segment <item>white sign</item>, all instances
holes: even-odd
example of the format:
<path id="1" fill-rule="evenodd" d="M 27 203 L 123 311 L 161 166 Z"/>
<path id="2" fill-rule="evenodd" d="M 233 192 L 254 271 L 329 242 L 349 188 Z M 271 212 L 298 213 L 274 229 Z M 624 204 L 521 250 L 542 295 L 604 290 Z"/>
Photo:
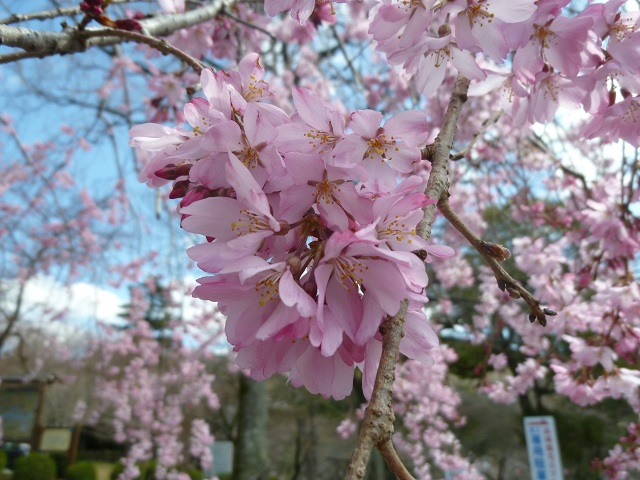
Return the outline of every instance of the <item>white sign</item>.
<path id="1" fill-rule="evenodd" d="M 527 447 L 528 451 L 531 475 L 531 480 L 563 480 L 562 464 L 559 449 L 555 422 L 553 416 L 538 416 L 534 417 L 524 417 L 524 423 Z"/>
<path id="2" fill-rule="evenodd" d="M 233 472 L 233 443 L 229 441 L 215 441 L 211 447 L 213 458 L 213 467 L 204 473 L 208 476 L 218 475 L 220 474 Z"/>
<path id="3" fill-rule="evenodd" d="M 46 428 L 41 436 L 40 445 L 40 450 L 47 452 L 64 452 L 69 450 L 72 440 L 72 429 L 66 428 Z"/>

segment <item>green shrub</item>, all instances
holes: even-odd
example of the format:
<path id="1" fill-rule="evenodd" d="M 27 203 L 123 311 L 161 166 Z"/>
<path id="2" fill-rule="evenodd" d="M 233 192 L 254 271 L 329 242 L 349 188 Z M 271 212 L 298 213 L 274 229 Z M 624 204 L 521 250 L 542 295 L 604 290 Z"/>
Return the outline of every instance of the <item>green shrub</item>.
<path id="1" fill-rule="evenodd" d="M 111 473 L 110 480 L 117 480 L 119 476 L 119 475 L 123 473 L 125 468 L 123 464 L 119 462 L 115 464 L 113 469 Z"/>
<path id="2" fill-rule="evenodd" d="M 141 462 L 138 466 L 140 470 L 140 480 L 155 480 L 155 473 L 157 462 L 156 460 L 150 460 L 145 462 Z"/>
<path id="3" fill-rule="evenodd" d="M 145 462 L 141 462 L 137 464 L 140 474 L 135 480 L 154 480 L 155 478 L 156 460 L 150 460 Z M 118 462 L 112 471 L 111 476 L 111 480 L 117 480 L 120 474 L 124 472 L 125 468 L 122 463 Z"/>
<path id="4" fill-rule="evenodd" d="M 33 453 L 27 456 L 17 459 L 14 466 L 13 476 L 13 480 L 56 480 L 56 466 L 54 461 L 49 456 L 44 454 Z"/>
<path id="5" fill-rule="evenodd" d="M 155 480 L 155 473 L 157 462 L 156 460 L 150 460 L 145 462 L 141 462 L 137 464 L 141 474 L 133 480 Z M 191 480 L 204 480 L 205 478 L 203 471 L 197 468 L 189 468 L 185 472 L 190 476 Z M 122 463 L 118 462 L 115 465 L 111 473 L 110 480 L 118 480 L 119 475 L 123 473 L 125 468 Z M 67 480 L 84 480 L 86 479 L 93 480 L 93 477 L 67 477 Z M 224 480 L 222 476 L 219 476 L 220 480 Z"/>
<path id="6" fill-rule="evenodd" d="M 8 459 L 6 452 L 4 450 L 0 450 L 0 473 L 7 467 Z"/>
<path id="7" fill-rule="evenodd" d="M 187 469 L 185 473 L 186 473 L 190 476 L 191 480 L 204 480 L 205 478 L 204 472 L 202 470 L 195 468 L 189 468 L 191 469 Z"/>
<path id="8" fill-rule="evenodd" d="M 66 471 L 66 480 L 97 480 L 97 470 L 94 463 L 87 461 L 82 461 L 68 467 Z"/>
<path id="9" fill-rule="evenodd" d="M 57 478 L 66 478 L 66 470 L 68 466 L 69 462 L 69 458 L 68 454 L 64 453 L 51 453 L 50 456 L 54 461 L 56 465 L 56 474 Z"/>

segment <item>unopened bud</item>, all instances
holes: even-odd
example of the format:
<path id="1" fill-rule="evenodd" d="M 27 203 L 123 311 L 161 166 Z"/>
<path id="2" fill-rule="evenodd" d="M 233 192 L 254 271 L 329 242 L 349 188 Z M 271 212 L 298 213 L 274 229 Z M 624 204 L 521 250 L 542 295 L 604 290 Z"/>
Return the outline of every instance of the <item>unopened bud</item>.
<path id="1" fill-rule="evenodd" d="M 122 30 L 138 32 L 142 32 L 142 25 L 137 21 L 133 19 L 117 19 L 114 23 L 115 28 Z"/>
<path id="2" fill-rule="evenodd" d="M 299 273 L 301 269 L 302 265 L 301 259 L 297 256 L 294 256 L 287 259 L 286 263 L 290 270 L 293 275 L 295 275 Z"/>
<path id="3" fill-rule="evenodd" d="M 103 14 L 103 10 L 101 6 L 101 0 L 98 1 L 94 0 L 87 0 L 89 1 L 84 1 L 79 4 L 80 8 L 83 13 L 93 16 L 99 16 Z"/>
<path id="4" fill-rule="evenodd" d="M 203 186 L 201 185 L 194 187 L 186 193 L 180 203 L 180 208 L 185 207 L 191 204 L 196 201 L 212 196 L 210 190 Z"/>
<path id="5" fill-rule="evenodd" d="M 511 298 L 516 299 L 522 298 L 521 297 L 521 293 L 516 289 L 512 289 L 514 288 L 507 287 L 507 290 Z"/>
<path id="6" fill-rule="evenodd" d="M 511 253 L 508 248 L 502 245 L 488 242 L 481 241 L 480 246 L 484 251 L 492 257 L 499 261 L 503 261 L 511 257 Z"/>
<path id="7" fill-rule="evenodd" d="M 275 233 L 278 235 L 286 235 L 290 230 L 290 226 L 288 222 L 284 221 L 280 220 L 282 221 L 279 221 L 279 228 L 278 232 Z"/>
<path id="8" fill-rule="evenodd" d="M 315 281 L 311 279 L 310 278 L 303 286 L 303 290 L 313 298 L 317 295 L 317 285 Z"/>
<path id="9" fill-rule="evenodd" d="M 173 188 L 170 193 L 169 196 L 170 199 L 174 199 L 181 198 L 185 196 L 188 190 L 189 186 L 189 180 L 182 180 L 174 182 Z"/>
<path id="10" fill-rule="evenodd" d="M 447 35 L 451 34 L 451 29 L 449 25 L 447 24 L 443 24 L 439 26 L 438 31 L 438 35 L 439 37 L 443 37 Z"/>
<path id="11" fill-rule="evenodd" d="M 153 173 L 158 177 L 168 180 L 174 180 L 181 176 L 189 175 L 188 174 L 192 166 L 192 164 L 186 163 L 185 164 L 178 166 L 174 164 L 169 164 Z"/>

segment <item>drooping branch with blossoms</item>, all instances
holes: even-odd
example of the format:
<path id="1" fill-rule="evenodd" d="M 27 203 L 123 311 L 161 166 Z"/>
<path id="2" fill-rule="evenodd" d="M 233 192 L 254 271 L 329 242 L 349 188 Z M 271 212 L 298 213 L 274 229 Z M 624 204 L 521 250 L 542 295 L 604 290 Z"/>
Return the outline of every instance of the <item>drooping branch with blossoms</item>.
<path id="1" fill-rule="evenodd" d="M 437 340 L 423 309 L 428 293 L 424 259 L 450 258 L 433 269 L 437 286 L 480 285 L 482 296 L 465 331 L 470 342 L 480 343 L 502 331 L 514 336 L 509 348 L 489 356 L 481 371 L 511 369 L 501 380 L 483 378 L 481 389 L 496 401 L 512 401 L 544 382 L 555 382 L 556 391 L 583 405 L 607 398 L 625 398 L 637 414 L 638 374 L 632 368 L 638 337 L 637 218 L 632 205 L 638 201 L 637 159 L 625 154 L 621 171 L 609 168 L 585 147 L 584 139 L 640 145 L 638 14 L 621 0 L 567 10 L 567 0 L 333 2 L 267 0 L 263 6 L 271 21 L 256 7 L 226 4 L 200 23 L 174 33 L 163 53 L 174 53 L 197 71 L 211 58 L 225 69 L 203 70 L 199 82 L 206 98 L 193 98 L 179 112 L 185 87 L 193 91 L 194 80 L 183 72 L 156 80 L 150 109 L 155 118 L 188 122 L 187 128 L 145 123 L 131 129 L 131 143 L 145 164 L 140 178 L 155 188 L 171 182 L 170 198 L 180 199 L 181 228 L 203 237 L 187 254 L 210 276 L 201 279 L 194 296 L 216 302 L 227 316 L 226 332 L 242 366 L 257 380 L 288 371 L 291 384 L 337 399 L 350 394 L 354 369 L 362 370 L 364 394 L 371 400 L 348 476 L 362 479 L 370 449 L 378 446 L 400 478 L 411 478 L 397 463 L 389 440 L 393 432 L 392 393 L 394 367 L 399 353 L 427 364 Z M 482 214 L 495 207 L 544 232 L 537 240 L 513 237 L 494 242 Z M 543 145 L 530 125 L 552 125 L 558 113 L 580 109 L 584 118 L 563 141 L 575 150 L 563 156 L 559 147 Z M 367 87 L 367 109 L 336 102 L 319 64 L 332 57 L 334 78 L 348 79 L 338 94 Z M 101 29 L 94 35 L 138 41 L 156 49 L 167 43 L 149 36 L 173 33 L 121 23 L 117 34 Z M 632 462 L 636 430 L 631 428 L 618 453 L 601 463 L 612 479 Z M 191 9 L 181 1 L 161 1 L 164 15 L 140 21 L 140 25 L 164 24 L 218 4 Z M 24 42 L 26 33 L 0 26 L 4 43 L 28 50 L 14 56 L 56 53 Z M 429 244 L 437 211 L 465 238 L 445 230 L 446 246 Z M 105 24 L 100 1 L 83 2 L 84 21 Z M 444 295 L 428 305 L 447 318 L 455 301 Z M 491 267 L 470 265 L 467 255 L 469 242 Z M 322 50 L 321 25 L 330 24 L 335 44 Z M 501 243 L 509 243 L 517 274 L 497 263 L 511 254 Z M 429 478 L 422 452 L 413 458 L 422 478 Z M 375 48 L 363 69 L 361 43 Z M 577 152 L 590 163 L 563 164 Z M 596 181 L 582 172 L 598 164 Z M 513 349 L 529 357 L 523 362 L 514 361 Z M 397 368 L 402 376 L 412 370 L 409 362 Z M 157 108 L 165 98 L 173 110 Z M 72 29 L 61 35 L 88 36 Z M 336 23 L 350 13 L 353 22 Z M 265 66 L 274 74 L 267 85 Z"/>

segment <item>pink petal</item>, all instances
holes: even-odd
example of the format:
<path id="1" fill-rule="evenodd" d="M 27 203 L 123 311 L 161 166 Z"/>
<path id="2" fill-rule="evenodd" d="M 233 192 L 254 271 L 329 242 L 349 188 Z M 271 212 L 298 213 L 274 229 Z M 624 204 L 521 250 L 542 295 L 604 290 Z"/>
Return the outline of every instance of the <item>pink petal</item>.
<path id="1" fill-rule="evenodd" d="M 400 351 L 406 356 L 422 363 L 427 366 L 433 365 L 434 361 L 432 356 L 427 353 L 428 350 L 438 345 L 439 343 L 438 337 L 432 329 L 426 316 L 423 312 L 410 312 L 407 313 L 405 320 L 405 334 L 400 343 Z"/>
<path id="2" fill-rule="evenodd" d="M 318 305 L 315 302 L 298 284 L 294 279 L 290 271 L 287 269 L 283 274 L 280 280 L 279 287 L 279 294 L 283 304 L 289 307 L 296 307 L 301 316 L 310 317 L 314 315 Z"/>
<path id="3" fill-rule="evenodd" d="M 364 396 L 368 401 L 371 397 L 382 352 L 382 343 L 377 340 L 373 340 L 367 345 L 363 370 L 362 385 Z"/>
<path id="4" fill-rule="evenodd" d="M 292 91 L 293 100 L 299 115 L 305 123 L 317 129 L 325 131 L 329 130 L 329 119 L 327 113 L 327 108 L 323 102 L 308 89 L 295 87 Z"/>
<path id="5" fill-rule="evenodd" d="M 446 259 L 455 256 L 455 250 L 451 247 L 444 245 L 430 245 L 424 249 L 429 253 L 437 257 Z"/>
<path id="6" fill-rule="evenodd" d="M 383 117 L 382 113 L 372 110 L 359 110 L 351 114 L 350 119 L 350 126 L 356 134 L 367 139 L 371 139 L 377 137 L 377 132 Z"/>
<path id="7" fill-rule="evenodd" d="M 420 111 L 412 110 L 404 112 L 395 115 L 385 122 L 384 127 L 386 133 L 402 139 L 407 146 L 411 147 L 416 147 L 425 143 L 430 135 L 427 129 L 426 113 Z"/>
<path id="8" fill-rule="evenodd" d="M 260 340 L 264 340 L 275 335 L 278 332 L 297 321 L 301 317 L 296 309 L 285 306 L 283 303 L 279 303 L 274 311 L 256 332 L 255 337 Z"/>

